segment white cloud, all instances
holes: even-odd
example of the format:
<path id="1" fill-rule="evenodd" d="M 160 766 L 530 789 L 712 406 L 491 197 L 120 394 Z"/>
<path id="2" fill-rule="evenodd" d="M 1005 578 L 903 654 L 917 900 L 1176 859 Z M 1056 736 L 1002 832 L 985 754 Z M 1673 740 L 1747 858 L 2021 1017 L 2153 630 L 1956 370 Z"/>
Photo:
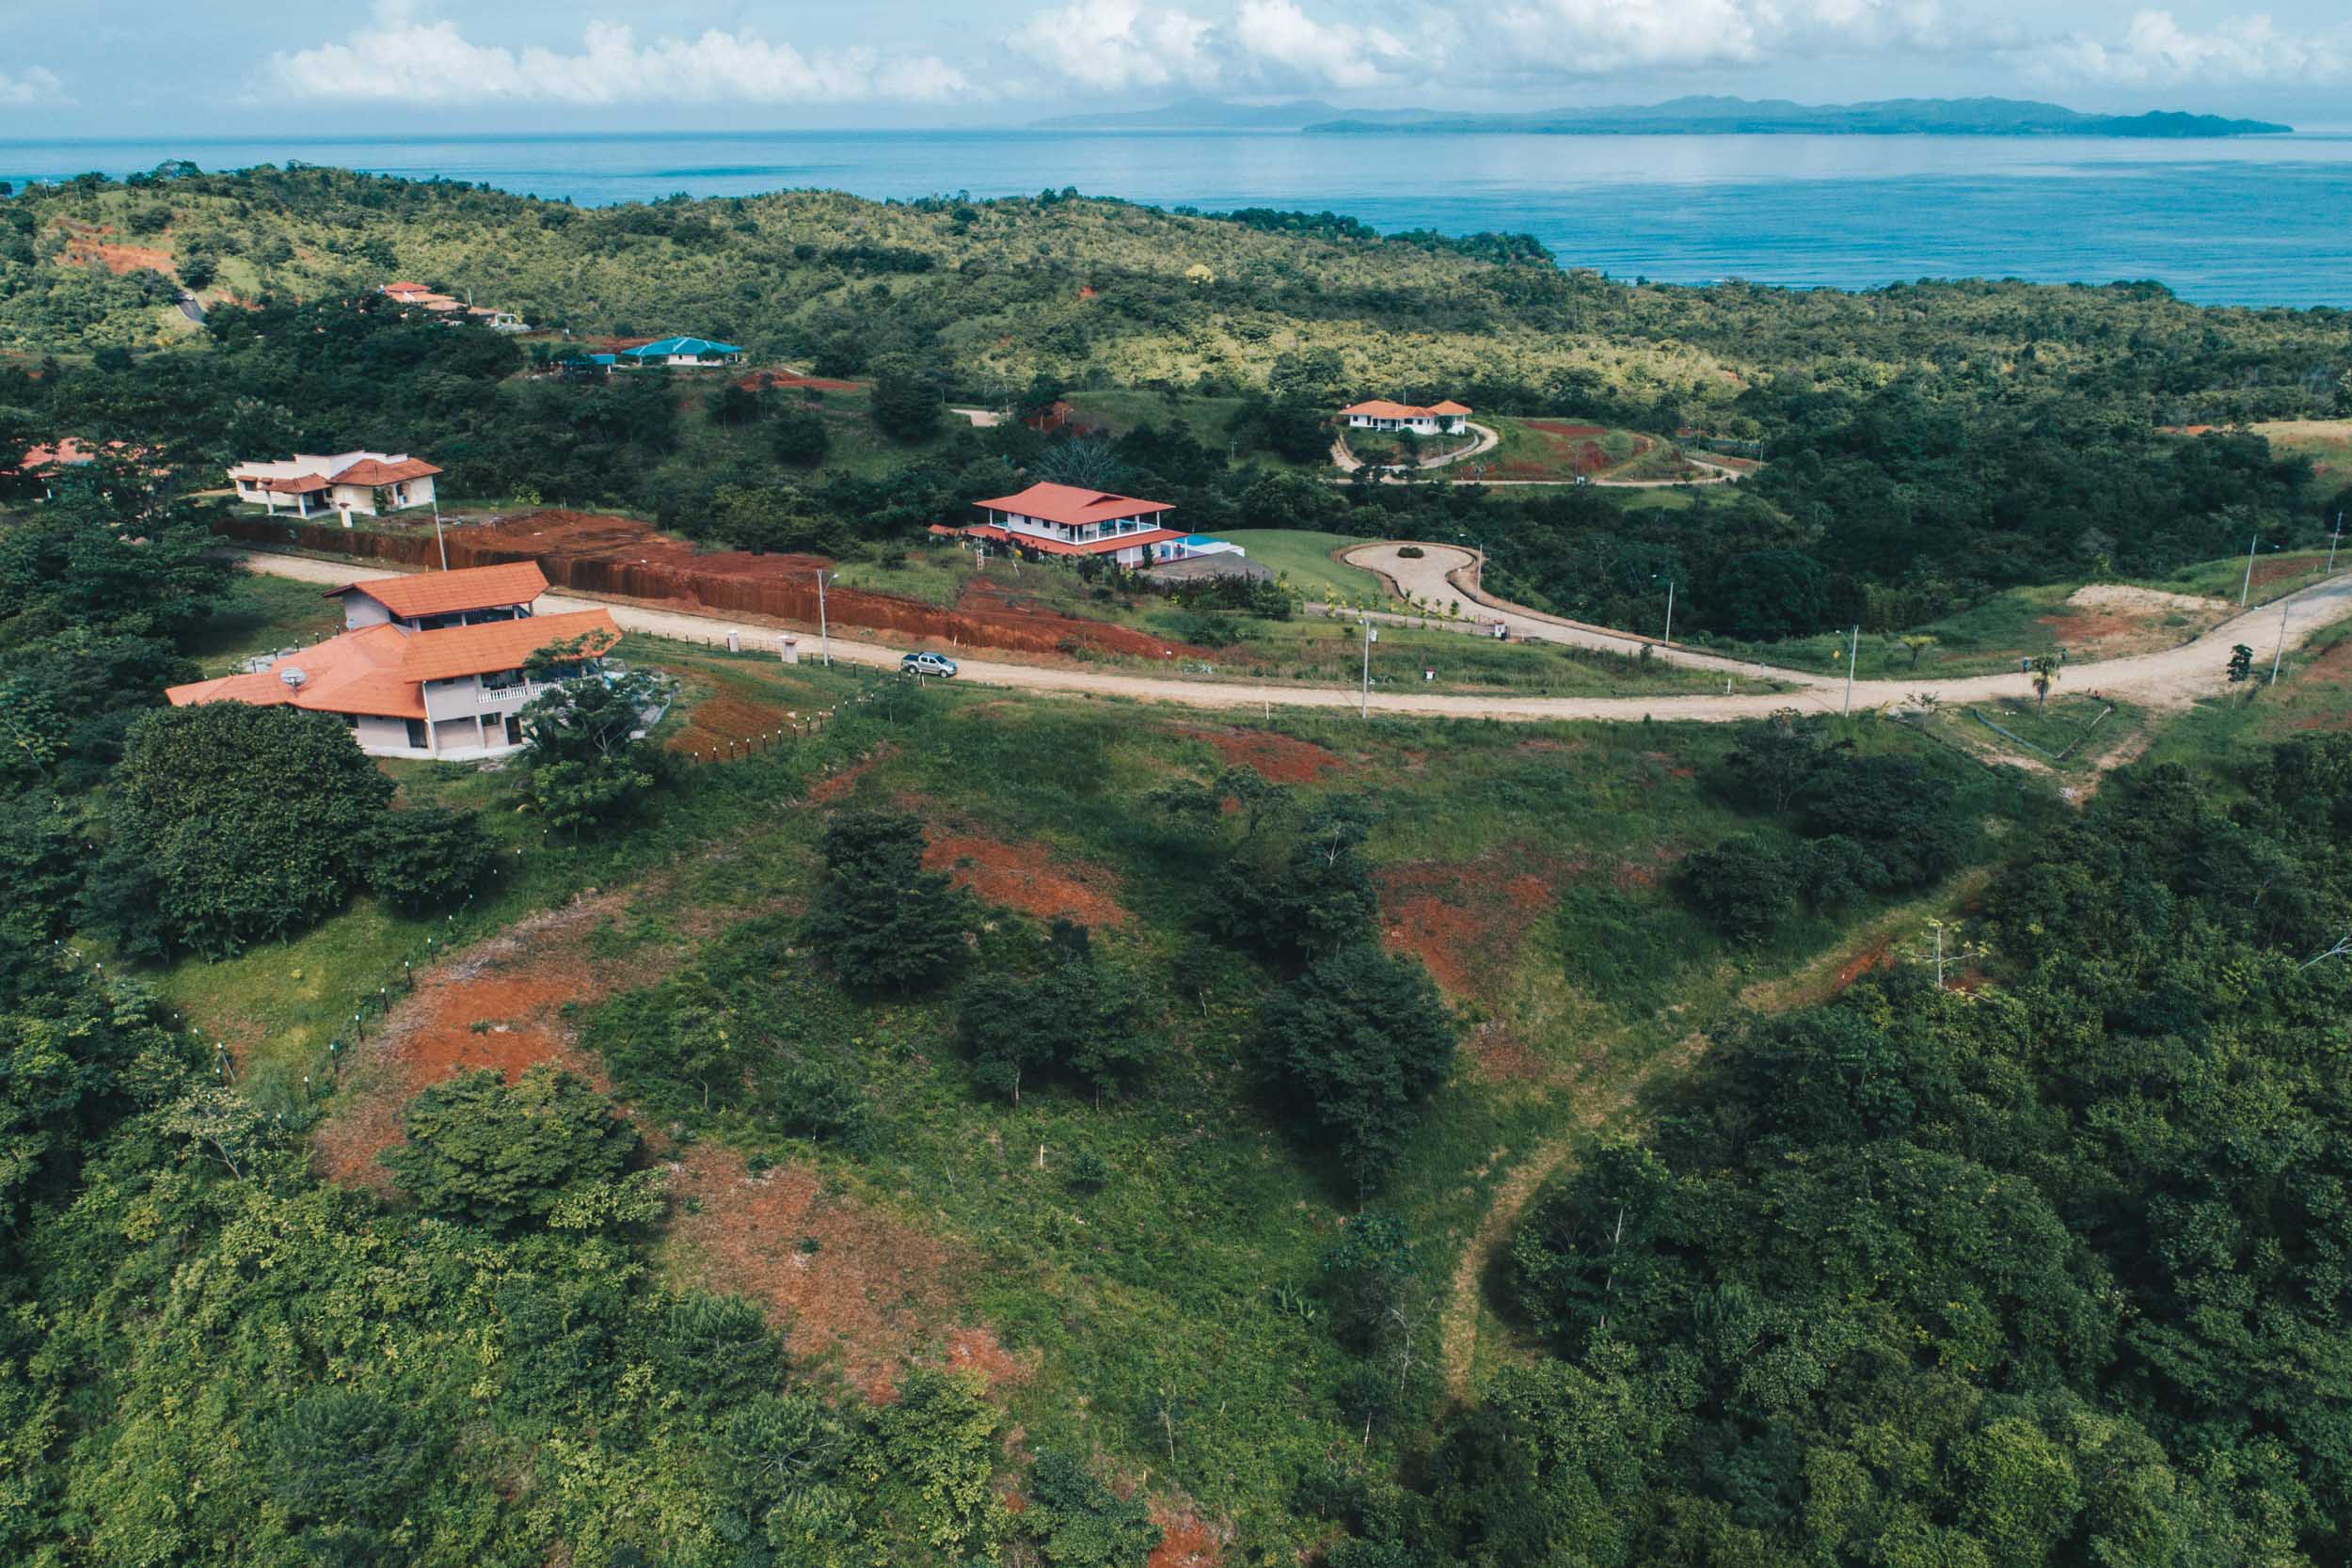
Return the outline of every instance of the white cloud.
<path id="1" fill-rule="evenodd" d="M 2183 27 L 2169 11 L 2145 10 L 2134 14 L 2121 40 L 2111 44 L 2079 34 L 2038 46 L 2029 54 L 2029 63 L 2040 74 L 2122 83 L 2256 82 L 2316 82 L 2342 78 L 2352 71 L 2352 31 L 2280 30 L 2266 14 L 2224 19 L 2204 32 Z"/>
<path id="2" fill-rule="evenodd" d="M 1788 55 L 1872 52 L 1900 45 L 1936 46 L 1939 16 L 1932 0 L 1515 0 L 1487 13 L 1502 48 L 1492 52 L 1511 61 L 1515 74 L 1588 76 L 1632 69 L 1712 67 L 1752 64 Z"/>
<path id="3" fill-rule="evenodd" d="M 1416 75 L 1426 75 L 1438 62 L 1429 52 L 1417 55 L 1413 47 L 1380 26 L 1343 17 L 1336 23 L 1325 23 L 1306 13 L 1295 0 L 1242 0 L 1235 20 L 1235 40 L 1253 63 L 1277 65 L 1308 79 L 1340 88 L 1363 88 L 1387 85 L 1408 66 Z"/>
<path id="4" fill-rule="evenodd" d="M 24 68 L 12 73 L 0 71 L 0 106 L 24 106 L 69 103 L 61 80 L 47 69 L 37 65 Z"/>
<path id="5" fill-rule="evenodd" d="M 608 22 L 588 22 L 579 54 L 529 45 L 518 50 L 470 41 L 452 21 L 421 21 L 407 5 L 391 0 L 378 6 L 373 22 L 345 40 L 270 56 L 270 83 L 281 92 L 332 100 L 393 100 L 415 103 L 546 101 L 597 104 L 718 99 L 763 103 L 944 99 L 973 90 L 963 74 L 935 57 L 884 55 L 866 48 L 803 53 L 788 43 L 772 44 L 754 34 L 707 30 L 695 38 L 663 37 L 640 46 L 629 25 Z"/>
<path id="6" fill-rule="evenodd" d="M 1010 38 L 1012 47 L 1051 69 L 1063 81 L 1104 91 L 1160 87 L 1180 82 L 1201 87 L 1214 85 L 1221 71 L 1210 50 L 1214 29 L 1210 24 L 1180 10 L 1155 8 L 1148 13 L 1138 0 L 1075 0 L 1062 9 L 1037 12 Z"/>

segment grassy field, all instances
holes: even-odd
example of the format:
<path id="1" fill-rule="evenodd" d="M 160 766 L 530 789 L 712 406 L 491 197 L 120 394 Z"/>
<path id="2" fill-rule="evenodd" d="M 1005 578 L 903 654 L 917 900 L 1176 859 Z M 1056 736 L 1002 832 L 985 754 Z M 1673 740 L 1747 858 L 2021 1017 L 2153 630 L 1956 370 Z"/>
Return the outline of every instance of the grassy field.
<path id="1" fill-rule="evenodd" d="M 2090 594 L 2086 602 L 2069 602 L 2090 584 L 2070 583 L 2013 589 L 1915 630 L 1932 641 L 1915 652 L 1896 634 L 1863 634 L 1856 667 L 1862 679 L 1919 680 L 1928 690 L 1935 680 L 2018 670 L 2022 661 L 2048 654 L 2077 662 L 2177 646 L 2237 613 L 2247 561 L 2242 557 L 2198 564 L 2161 579 L 2103 578 L 2106 587 L 2151 590 L 2154 595 L 2183 595 L 2205 602 L 2184 605 L 2154 597 Z M 1711 647 L 1792 669 L 1842 673 L 1848 650 L 1845 633 L 1829 632 L 1769 644 L 1744 644 L 1729 639 L 1692 639 L 1692 645 Z M 2257 560 L 2250 604 L 2266 604 L 2325 578 L 2327 552 L 2323 549 L 2267 555 Z M 2350 551 L 2337 564 L 2352 567 Z"/>
<path id="2" fill-rule="evenodd" d="M 540 842 L 529 819 L 496 809 L 506 784 L 495 775 L 405 765 L 394 768 L 410 796 L 480 805 L 506 848 L 503 879 L 453 923 L 403 923 L 364 903 L 308 937 L 224 964 L 185 963 L 164 980 L 209 1037 L 236 1040 L 251 1092 L 302 1108 L 333 1089 L 317 1064 L 363 995 L 398 986 L 401 957 L 472 939 L 596 886 L 622 895 L 591 945 L 616 957 L 660 942 L 666 971 L 756 974 L 763 1009 L 861 1092 L 875 1119 L 872 1138 L 854 1148 L 788 1137 L 757 1107 L 688 1117 L 673 1133 L 815 1176 L 830 1207 L 918 1233 L 961 1261 L 944 1276 L 957 1320 L 984 1328 L 1018 1370 L 997 1390 L 1030 1446 L 1092 1452 L 1166 1503 L 1232 1526 L 1248 1560 L 1288 1560 L 1311 1544 L 1288 1505 L 1294 1488 L 1346 1455 L 1383 1467 L 1428 1417 L 1432 1392 L 1419 1377 L 1397 1427 L 1364 1429 L 1344 1402 L 1359 1365 L 1319 1323 L 1318 1260 L 1359 1198 L 1268 1110 L 1255 1087 L 1250 1021 L 1276 976 L 1203 935 L 1205 844 L 1136 803 L 1166 781 L 1249 767 L 1310 798 L 1357 793 L 1378 811 L 1372 845 L 1384 942 L 1428 963 L 1464 1022 L 1458 1069 L 1380 1196 L 1418 1238 L 1427 1291 L 1412 1307 L 1433 1335 L 1439 1286 L 1515 1161 L 1585 1119 L 1751 990 L 1810 972 L 1847 927 L 1808 917 L 1759 950 L 1726 946 L 1669 891 L 1680 857 L 1750 823 L 1725 809 L 1708 784 L 1733 734 L 1705 725 L 1518 726 L 1299 716 L 1265 722 L 893 684 L 889 701 L 851 709 L 828 732 L 740 763 L 689 770 L 642 831 L 579 850 Z M 980 1089 L 955 1041 L 952 1001 L 850 1001 L 796 948 L 792 919 L 809 894 L 821 814 L 806 796 L 825 777 L 827 801 L 915 809 L 990 906 L 973 962 L 982 967 L 1028 950 L 1048 916 L 1085 906 L 1100 956 L 1141 983 L 1159 1062 L 1136 1092 L 1103 1100 L 1046 1086 L 1010 1105 Z M 683 729 L 849 695 L 857 678 L 632 641 L 626 652 L 690 682 Z M 1862 751 L 1902 750 L 1967 780 L 1957 758 L 1894 725 L 1856 721 L 1840 734 Z M 1082 1150 L 1108 1168 L 1100 1191 L 1074 1191 L 1063 1173 Z M 891 1302 L 829 1306 L 865 1328 L 890 1321 Z M 671 1249 L 666 1266 L 691 1278 L 698 1258 Z M 802 1321 L 792 1342 L 814 1345 L 818 1323 Z"/>
<path id="3" fill-rule="evenodd" d="M 2297 420 L 2259 422 L 2248 428 L 2268 439 L 2275 455 L 2310 457 L 2314 467 L 2310 490 L 2315 499 L 2328 500 L 2342 493 L 2352 481 L 2352 420 Z"/>
<path id="4" fill-rule="evenodd" d="M 249 572 L 235 575 L 212 621 L 189 642 L 187 650 L 208 676 L 238 673 L 246 657 L 285 648 L 305 646 L 341 632 L 344 624 L 340 601 L 326 598 L 318 585 Z"/>
<path id="5" fill-rule="evenodd" d="M 1302 531 L 1274 530 L 1227 530 L 1217 535 L 1242 547 L 1249 560 L 1273 569 L 1279 580 L 1317 600 L 1381 608 L 1395 608 L 1375 574 L 1334 560 L 1333 552 L 1368 541 L 1355 536 Z"/>
<path id="6" fill-rule="evenodd" d="M 1493 451 L 1462 467 L 1461 476 L 1502 480 L 1572 483 L 1581 478 L 1672 478 L 1666 470 L 1649 471 L 1660 459 L 1671 460 L 1672 443 L 1625 429 L 1600 427 L 1580 420 L 1497 417 L 1479 420 L 1496 430 L 1502 440 Z"/>

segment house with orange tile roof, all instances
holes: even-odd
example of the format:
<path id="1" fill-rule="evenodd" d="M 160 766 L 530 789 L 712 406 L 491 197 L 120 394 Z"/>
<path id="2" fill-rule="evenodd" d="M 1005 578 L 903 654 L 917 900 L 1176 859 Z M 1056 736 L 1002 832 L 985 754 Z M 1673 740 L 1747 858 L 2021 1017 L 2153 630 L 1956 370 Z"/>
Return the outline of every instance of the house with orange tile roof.
<path id="1" fill-rule="evenodd" d="M 1431 435 L 1462 433 L 1472 409 L 1450 400 L 1427 406 L 1409 405 L 1380 399 L 1360 403 L 1340 411 L 1349 428 Z"/>
<path id="2" fill-rule="evenodd" d="M 520 318 L 510 311 L 477 306 L 434 291 L 422 284 L 411 281 L 397 281 L 380 285 L 378 293 L 403 307 L 421 309 L 450 322 L 473 321 L 501 332 L 525 332 L 531 329 Z"/>
<path id="3" fill-rule="evenodd" d="M 976 503 L 987 520 L 961 531 L 963 537 L 1043 556 L 1108 558 L 1126 567 L 1183 558 L 1187 534 L 1165 525 L 1173 505 L 1087 488 L 1040 482 L 1016 494 Z"/>
<path id="4" fill-rule="evenodd" d="M 242 463 L 227 471 L 239 500 L 299 517 L 339 514 L 348 528 L 353 515 L 368 515 L 429 506 L 436 501 L 435 479 L 443 471 L 428 462 L 404 454 L 354 451 L 334 454 L 295 456 L 288 460 Z"/>
<path id="5" fill-rule="evenodd" d="M 336 715 L 351 729 L 362 751 L 372 755 L 466 761 L 502 757 L 525 743 L 520 711 L 529 701 L 565 680 L 598 677 L 612 668 L 604 657 L 622 634 L 605 610 L 535 616 L 532 605 L 548 585 L 535 562 L 370 579 L 328 591 L 344 603 L 347 631 L 309 648 L 255 660 L 241 673 L 167 689 L 167 698 L 175 707 L 222 701 L 293 707 Z M 552 670 L 532 672 L 533 657 L 553 649 L 569 656 Z"/>

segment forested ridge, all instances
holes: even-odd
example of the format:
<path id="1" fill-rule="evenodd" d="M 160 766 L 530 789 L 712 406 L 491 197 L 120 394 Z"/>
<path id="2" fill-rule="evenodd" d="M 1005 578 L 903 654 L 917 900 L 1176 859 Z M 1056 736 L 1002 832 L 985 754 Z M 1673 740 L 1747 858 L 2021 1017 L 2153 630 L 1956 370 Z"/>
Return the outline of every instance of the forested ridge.
<path id="1" fill-rule="evenodd" d="M 1506 237 L 1379 236 L 1333 214 L 1189 215 L 1074 196 L 882 204 L 810 192 L 586 210 L 470 187 L 303 168 L 211 176 L 170 167 L 123 184 L 88 178 L 0 201 L 0 341 L 22 356 L 0 369 L 0 451 L 67 434 L 154 445 L 203 466 L 294 445 L 430 451 L 453 495 L 636 507 L 693 536 L 839 550 L 893 547 L 1028 469 L 1176 500 L 1194 528 L 1292 527 L 1487 541 L 1499 586 L 1565 613 L 1617 623 L 1659 577 L 1684 582 L 1686 628 L 1763 641 L 1858 621 L 1873 631 L 1920 625 L 2014 583 L 2161 574 L 2245 546 L 2308 542 L 2338 505 L 2255 436 L 2167 432 L 2352 409 L 2352 330 L 2342 311 L 2194 308 L 2149 283 L 2062 288 L 1994 281 L 1916 282 L 1865 293 L 1652 286 L 1576 270 Z M 1605 497 L 1323 484 L 1263 457 L 1320 461 L 1327 410 L 1360 395 L 1459 399 L 1487 412 L 1549 415 L 1756 444 L 1770 460 L 1736 506 L 1631 514 Z M 642 377 L 606 385 L 519 377 L 537 354 L 491 334 L 402 322 L 369 293 L 392 277 L 416 277 L 579 336 L 702 332 L 824 376 L 866 376 L 895 459 L 844 467 L 797 393 L 667 396 Z M 1020 428 L 940 430 L 941 399 L 1041 407 L 1059 390 L 1104 386 L 1242 400 L 1214 425 L 1152 420 L 1090 461 Z M 205 281 L 217 302 L 200 331 L 168 309 L 179 282 Z"/>

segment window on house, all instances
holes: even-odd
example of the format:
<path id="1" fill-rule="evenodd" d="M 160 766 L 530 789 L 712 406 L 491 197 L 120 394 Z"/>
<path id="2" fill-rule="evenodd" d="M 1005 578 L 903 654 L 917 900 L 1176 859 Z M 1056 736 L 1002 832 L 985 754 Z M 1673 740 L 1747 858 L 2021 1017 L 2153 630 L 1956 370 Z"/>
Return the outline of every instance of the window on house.
<path id="1" fill-rule="evenodd" d="M 429 749 L 426 726 L 423 721 L 410 718 L 406 722 L 406 741 L 409 749 L 421 750 Z"/>
<path id="2" fill-rule="evenodd" d="M 484 673 L 479 677 L 484 689 L 491 691 L 503 691 L 524 684 L 523 671 L 516 669 Z"/>

